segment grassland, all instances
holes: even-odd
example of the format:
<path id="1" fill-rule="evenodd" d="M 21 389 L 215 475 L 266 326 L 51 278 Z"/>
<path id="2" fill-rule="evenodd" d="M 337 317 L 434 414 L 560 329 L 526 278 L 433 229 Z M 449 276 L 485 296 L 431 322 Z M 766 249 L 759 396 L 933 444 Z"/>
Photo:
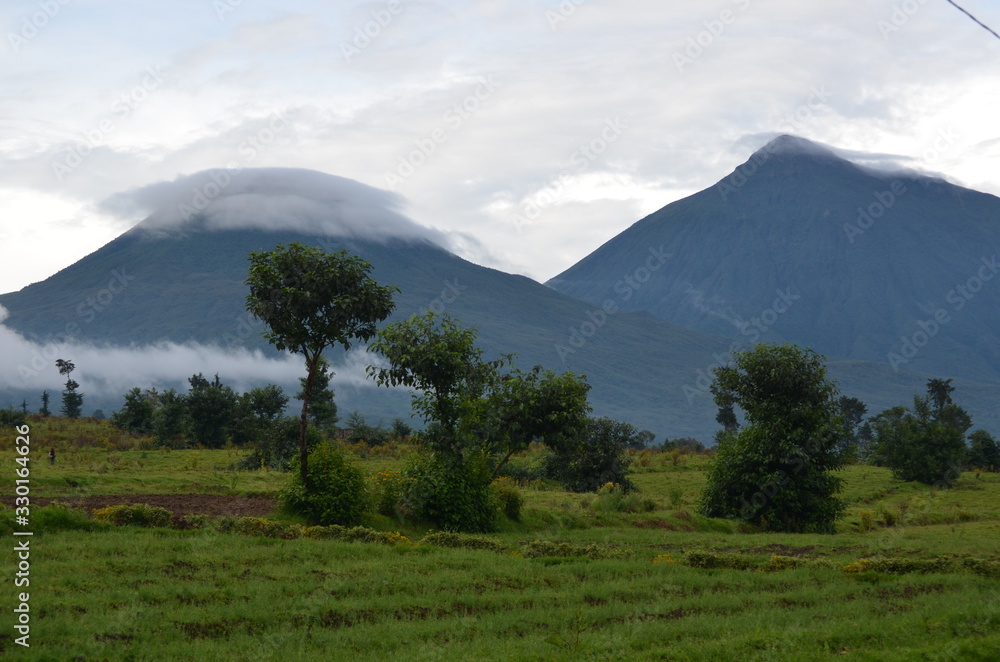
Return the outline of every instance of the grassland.
<path id="1" fill-rule="evenodd" d="M 276 538 L 220 532 L 213 527 L 185 530 L 112 527 L 55 509 L 35 510 L 31 573 L 31 649 L 13 644 L 13 589 L 6 592 L 0 643 L 5 658 L 31 660 L 820 660 L 1000 660 L 1000 475 L 964 474 L 955 488 L 944 491 L 893 481 L 884 469 L 856 465 L 842 471 L 849 508 L 833 535 L 758 534 L 735 523 L 697 516 L 697 501 L 711 458 L 647 453 L 636 458 L 632 479 L 643 491 L 633 503 L 613 503 L 596 495 L 570 494 L 537 484 L 525 487 L 522 522 L 507 521 L 489 540 L 455 537 L 452 548 L 426 539 L 427 528 L 378 516 L 369 523 L 373 529 L 401 532 L 407 539 L 390 544 Z M 32 496 L 189 493 L 267 495 L 282 487 L 288 475 L 263 471 L 232 471 L 239 450 L 166 451 L 132 447 L 104 424 L 47 422 L 33 423 Z M 360 452 L 357 461 L 370 473 L 400 466 L 406 448 Z M 4 494 L 11 494 L 14 472 L 12 435 L 4 432 Z M 16 559 L 10 550 L 0 556 L 0 571 L 6 583 L 14 576 Z M 43 456 L 49 445 L 57 446 L 58 462 L 52 467 Z"/>

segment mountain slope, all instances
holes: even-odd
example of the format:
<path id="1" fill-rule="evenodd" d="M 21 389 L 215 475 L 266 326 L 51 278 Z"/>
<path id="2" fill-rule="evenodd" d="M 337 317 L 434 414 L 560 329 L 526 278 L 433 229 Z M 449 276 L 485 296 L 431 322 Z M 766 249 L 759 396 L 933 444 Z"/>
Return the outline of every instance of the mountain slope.
<path id="1" fill-rule="evenodd" d="M 595 304 L 613 297 L 624 310 L 648 310 L 659 318 L 697 330 L 747 341 L 789 340 L 833 357 L 879 362 L 928 374 L 1000 383 L 1000 279 L 995 280 L 1000 232 L 1000 199 L 918 174 L 881 174 L 855 165 L 821 146 L 785 135 L 769 143 L 719 184 L 669 205 L 634 224 L 548 283 L 553 289 Z M 643 271 L 650 248 L 670 256 L 658 269 Z"/>

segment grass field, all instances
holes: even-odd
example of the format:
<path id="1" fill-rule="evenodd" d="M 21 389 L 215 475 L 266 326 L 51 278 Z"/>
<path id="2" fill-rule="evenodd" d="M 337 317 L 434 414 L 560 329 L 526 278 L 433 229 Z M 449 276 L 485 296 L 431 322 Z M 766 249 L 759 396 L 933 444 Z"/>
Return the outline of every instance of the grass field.
<path id="1" fill-rule="evenodd" d="M 428 529 L 377 516 L 370 527 L 404 534 L 394 542 L 348 542 L 301 537 L 286 539 L 200 529 L 113 527 L 55 508 L 33 508 L 31 550 L 31 649 L 14 644 L 15 588 L 5 591 L 0 644 L 4 658 L 31 660 L 713 660 L 1000 660 L 1000 474 L 964 474 L 954 489 L 943 491 L 893 481 L 886 470 L 858 465 L 843 470 L 848 511 L 832 535 L 765 534 L 695 514 L 710 458 L 648 453 L 636 459 L 632 478 L 642 491 L 634 512 L 621 511 L 596 495 L 570 494 L 539 485 L 522 489 L 525 505 L 521 522 L 505 521 L 500 532 L 487 537 L 427 537 Z M 48 421 L 33 423 L 32 497 L 188 493 L 267 495 L 282 487 L 288 475 L 265 471 L 237 472 L 228 468 L 241 456 L 238 450 L 167 451 L 127 447 L 106 424 L 73 425 Z M 401 466 L 401 452 L 386 448 L 356 460 L 369 473 Z M 12 494 L 15 468 L 12 431 L 4 432 L 4 495 Z M 16 571 L 16 554 L 0 554 L 0 574 L 11 583 Z M 57 447 L 58 463 L 51 467 L 43 455 L 51 444 Z M 5 538 L 11 542 L 12 511 L 4 512 Z"/>

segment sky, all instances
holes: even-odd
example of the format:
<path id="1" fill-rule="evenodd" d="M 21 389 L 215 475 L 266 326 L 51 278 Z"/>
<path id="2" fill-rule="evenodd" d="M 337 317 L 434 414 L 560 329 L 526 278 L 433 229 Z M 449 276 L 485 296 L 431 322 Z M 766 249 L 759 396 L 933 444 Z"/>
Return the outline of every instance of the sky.
<path id="1" fill-rule="evenodd" d="M 389 191 L 399 199 L 399 211 L 419 224 L 451 236 L 453 250 L 475 262 L 545 281 L 567 268 L 640 218 L 723 178 L 775 134 L 791 133 L 847 150 L 874 152 L 899 165 L 932 172 L 965 186 L 1000 195 L 1000 133 L 996 120 L 1000 42 L 945 0 L 674 0 L 670 2 L 585 0 L 351 1 L 196 0 L 132 3 L 110 0 L 6 0 L 0 11 L 0 292 L 17 290 L 73 263 L 141 221 L 146 210 L 108 204 L 126 194 L 206 170 L 286 167 L 311 169 Z M 959 3 L 989 26 L 1000 29 L 1000 2 L 965 0 Z"/>
<path id="2" fill-rule="evenodd" d="M 773 136 L 791 132 L 869 162 L 930 172 L 978 190 L 1000 194 L 1000 132 L 996 125 L 1000 41 L 945 0 L 673 0 L 669 2 L 580 0 L 352 1 L 198 0 L 133 3 L 110 0 L 5 0 L 0 13 L 0 292 L 14 291 L 68 266 L 134 226 L 155 210 L 172 209 L 208 190 L 207 170 L 227 191 L 212 202 L 217 224 L 253 224 L 274 201 L 252 196 L 260 176 L 287 193 L 284 222 L 308 227 L 331 211 L 337 223 L 431 238 L 471 261 L 545 282 L 650 212 L 719 182 Z M 184 386 L 186 378 L 198 371 L 219 372 L 238 387 L 259 378 L 294 385 L 303 368 L 296 357 L 273 359 L 194 345 L 127 348 L 32 343 L 4 326 L 0 308 L 0 386 L 18 392 L 58 391 L 61 381 L 51 357 L 75 358 L 83 392 L 112 399 L 133 385 Z M 1000 27 L 1000 2 L 963 0 L 959 3 L 989 26 Z M 337 366 L 338 381 L 365 385 L 363 353 Z"/>
<path id="3" fill-rule="evenodd" d="M 564 0 L 374 1 L 178 0 L 136 3 L 117 0 L 4 0 L 0 13 L 0 292 L 13 291 L 49 276 L 116 238 L 165 202 L 197 195 L 199 171 L 248 184 L 261 167 L 318 170 L 345 191 L 354 191 L 358 223 L 376 223 L 360 209 L 370 201 L 386 209 L 385 226 L 434 237 L 470 261 L 544 281 L 555 276 L 639 219 L 665 205 L 717 183 L 776 134 L 791 133 L 853 153 L 874 153 L 880 163 L 934 173 L 975 189 L 1000 195 L 1000 135 L 995 116 L 1000 104 L 1000 41 L 944 0 L 670 0 Z M 20 373 L 28 358 L 45 350 L 0 327 L 0 383 L 33 389 L 60 383 L 51 365 L 38 378 Z M 116 393 L 137 380 L 125 348 L 110 361 L 90 356 L 86 387 Z M 144 377 L 178 382 L 207 362 L 199 347 L 162 346 L 160 368 Z M 301 369 L 295 362 L 214 356 L 228 372 L 292 377 Z M 959 3 L 994 29 L 1000 28 L 1000 2 L 963 0 Z M 74 347 L 73 354 L 87 360 L 89 348 Z"/>

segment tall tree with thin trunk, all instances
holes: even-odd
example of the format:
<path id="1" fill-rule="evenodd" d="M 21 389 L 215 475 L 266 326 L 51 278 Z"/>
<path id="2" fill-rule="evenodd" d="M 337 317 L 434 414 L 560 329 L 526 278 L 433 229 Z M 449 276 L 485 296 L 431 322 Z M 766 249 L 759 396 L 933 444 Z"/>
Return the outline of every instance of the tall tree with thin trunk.
<path id="1" fill-rule="evenodd" d="M 311 391 L 324 349 L 339 344 L 347 351 L 354 340 L 367 341 L 376 335 L 378 323 L 386 319 L 394 308 L 393 296 L 399 288 L 379 285 L 368 275 L 372 268 L 368 262 L 343 250 L 329 254 L 319 248 L 296 243 L 278 245 L 273 251 L 255 251 L 249 255 L 250 267 L 246 283 L 250 289 L 246 305 L 247 311 L 268 325 L 269 331 L 263 334 L 276 348 L 304 355 L 307 372 L 300 423 L 300 472 L 303 482 L 307 481 L 308 454 L 306 436 Z"/>
<path id="2" fill-rule="evenodd" d="M 58 359 L 56 365 L 61 375 L 63 375 L 67 377 L 66 388 L 62 395 L 63 404 L 60 412 L 66 417 L 71 419 L 75 419 L 80 417 L 82 409 L 83 395 L 77 392 L 79 384 L 69 376 L 75 369 L 75 365 L 70 361 Z"/>

